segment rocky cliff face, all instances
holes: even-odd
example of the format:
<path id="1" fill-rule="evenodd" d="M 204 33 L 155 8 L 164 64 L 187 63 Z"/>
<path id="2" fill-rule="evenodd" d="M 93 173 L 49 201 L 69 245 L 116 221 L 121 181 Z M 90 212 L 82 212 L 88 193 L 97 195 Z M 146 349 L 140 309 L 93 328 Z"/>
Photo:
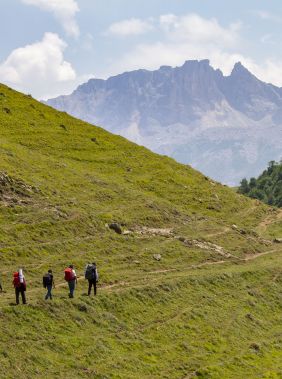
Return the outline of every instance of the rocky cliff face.
<path id="1" fill-rule="evenodd" d="M 112 132 L 120 134 L 137 143 L 144 145 L 157 152 L 171 156 L 183 163 L 188 163 L 217 180 L 233 185 L 238 184 L 241 178 L 258 175 L 269 160 L 279 160 L 282 156 L 282 89 L 260 81 L 238 62 L 229 77 L 224 76 L 220 70 L 214 70 L 206 59 L 202 61 L 188 61 L 181 67 L 162 66 L 159 70 L 154 71 L 140 70 L 126 73 L 104 80 L 92 79 L 77 88 L 71 95 L 48 100 L 48 104 L 89 122 L 99 125 Z"/>

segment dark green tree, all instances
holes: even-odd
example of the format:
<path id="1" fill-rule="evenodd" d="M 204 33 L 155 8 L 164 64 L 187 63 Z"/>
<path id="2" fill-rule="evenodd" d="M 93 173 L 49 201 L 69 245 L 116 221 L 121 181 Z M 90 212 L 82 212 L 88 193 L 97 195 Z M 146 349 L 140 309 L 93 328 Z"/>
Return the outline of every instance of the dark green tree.
<path id="1" fill-rule="evenodd" d="M 282 207 L 282 159 L 279 163 L 274 161 L 270 161 L 266 170 L 257 178 L 251 178 L 249 182 L 246 178 L 242 180 L 238 189 L 238 193 L 244 194 L 250 197 L 258 199 L 272 206 Z"/>
<path id="2" fill-rule="evenodd" d="M 245 178 L 240 182 L 240 186 L 238 192 L 242 194 L 248 194 L 250 189 L 249 186 L 248 182 L 246 178 Z"/>

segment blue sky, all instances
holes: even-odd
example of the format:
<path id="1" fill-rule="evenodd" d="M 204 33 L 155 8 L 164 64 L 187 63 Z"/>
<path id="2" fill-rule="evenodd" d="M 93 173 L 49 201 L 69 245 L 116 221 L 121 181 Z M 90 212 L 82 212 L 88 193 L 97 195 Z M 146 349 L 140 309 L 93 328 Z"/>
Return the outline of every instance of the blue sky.
<path id="1" fill-rule="evenodd" d="M 29 0 L 1 0 L 0 25 L 0 81 L 38 98 L 46 98 L 71 92 L 79 84 L 91 77 L 106 77 L 126 71 L 140 68 L 155 69 L 162 65 L 180 66 L 188 59 L 210 59 L 212 66 L 221 69 L 226 75 L 230 73 L 235 62 L 240 61 L 261 79 L 282 86 L 282 2 L 278 0 L 261 1 L 257 0 L 233 1 L 211 0 Z"/>

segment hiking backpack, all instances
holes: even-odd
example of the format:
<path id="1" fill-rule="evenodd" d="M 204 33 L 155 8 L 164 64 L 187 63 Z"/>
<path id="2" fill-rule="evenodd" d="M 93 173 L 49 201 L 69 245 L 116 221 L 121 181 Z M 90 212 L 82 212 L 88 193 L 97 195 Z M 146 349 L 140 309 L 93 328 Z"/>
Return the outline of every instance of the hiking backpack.
<path id="1" fill-rule="evenodd" d="M 64 276 L 66 281 L 68 282 L 74 280 L 75 278 L 75 276 L 73 270 L 70 268 L 66 268 L 64 272 L 65 276 Z"/>
<path id="2" fill-rule="evenodd" d="M 85 279 L 89 280 L 93 279 L 93 274 L 94 266 L 90 264 L 88 264 L 86 268 L 85 275 Z"/>
<path id="3" fill-rule="evenodd" d="M 47 286 L 52 284 L 52 282 L 51 278 L 49 274 L 45 274 L 43 277 L 43 287 L 46 288 Z"/>
<path id="4" fill-rule="evenodd" d="M 13 274 L 13 284 L 15 288 L 21 287 L 20 286 L 21 283 L 20 282 L 19 274 L 20 273 L 16 272 Z"/>
<path id="5" fill-rule="evenodd" d="M 20 288 L 24 290 L 25 292 L 26 288 L 26 282 L 24 277 L 22 274 L 22 278 L 19 274 L 19 272 L 15 272 L 13 275 L 13 284 L 15 288 Z"/>

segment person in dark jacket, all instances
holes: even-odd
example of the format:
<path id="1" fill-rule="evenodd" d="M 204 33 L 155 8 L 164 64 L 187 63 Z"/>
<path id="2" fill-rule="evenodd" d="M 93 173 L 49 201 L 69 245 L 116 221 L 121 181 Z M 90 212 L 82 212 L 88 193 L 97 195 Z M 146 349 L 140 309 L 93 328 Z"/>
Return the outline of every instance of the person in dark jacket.
<path id="1" fill-rule="evenodd" d="M 14 273 L 13 284 L 15 289 L 16 301 L 17 306 L 19 303 L 19 296 L 21 295 L 23 305 L 24 304 L 26 304 L 26 298 L 25 294 L 26 288 L 26 281 L 21 268 L 20 270 Z"/>
<path id="2" fill-rule="evenodd" d="M 51 269 L 49 269 L 47 274 L 43 276 L 43 284 L 44 286 L 47 290 L 46 297 L 45 295 L 45 300 L 49 299 L 48 298 L 52 299 L 52 289 L 55 288 L 54 279 L 53 274 Z"/>
<path id="3" fill-rule="evenodd" d="M 92 265 L 88 265 L 86 269 L 85 275 L 86 277 L 86 272 L 89 270 L 91 273 L 89 278 L 89 274 L 87 275 L 88 281 L 88 296 L 90 296 L 92 287 L 93 285 L 94 293 L 95 297 L 97 293 L 97 283 L 99 279 L 98 272 L 97 268 L 96 263 L 92 263 Z"/>

